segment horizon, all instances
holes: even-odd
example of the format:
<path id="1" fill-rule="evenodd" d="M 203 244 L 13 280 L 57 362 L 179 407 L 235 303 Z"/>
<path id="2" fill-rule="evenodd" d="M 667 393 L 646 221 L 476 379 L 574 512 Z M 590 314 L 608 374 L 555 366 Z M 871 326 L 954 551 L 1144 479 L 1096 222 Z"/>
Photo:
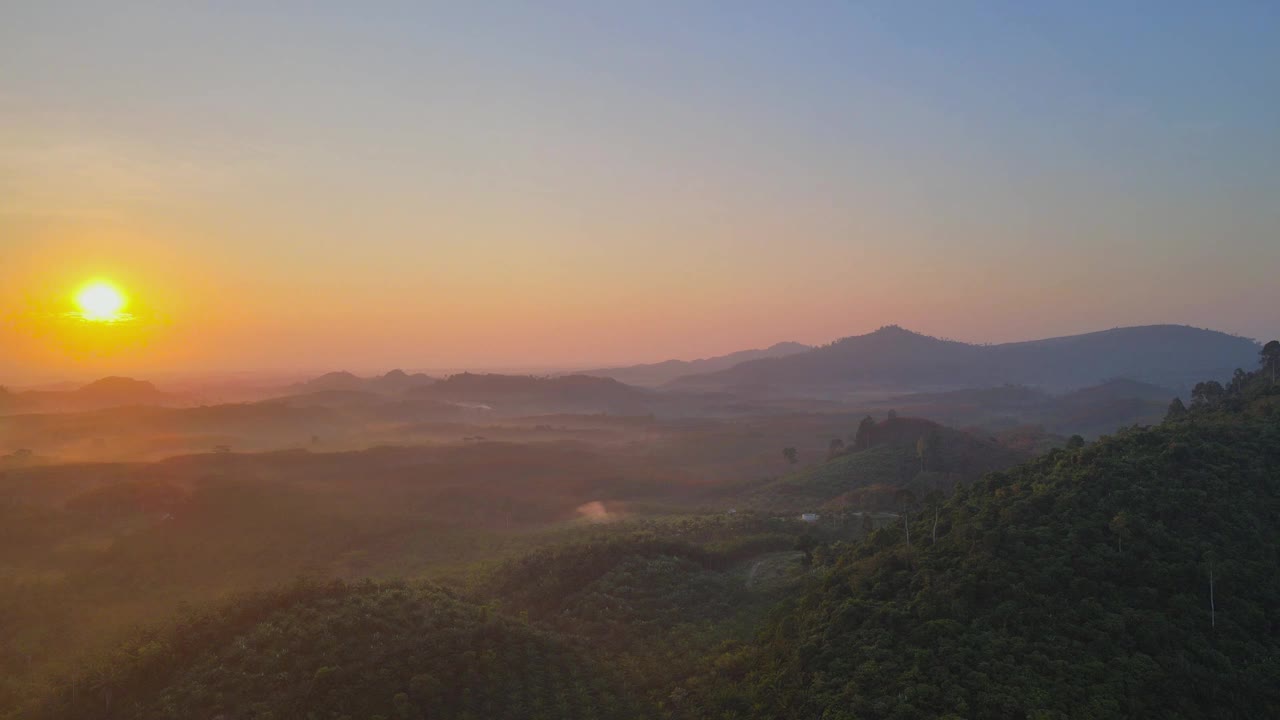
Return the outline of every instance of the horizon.
<path id="1" fill-rule="evenodd" d="M 888 319 L 928 335 L 996 343 L 1171 321 L 1257 338 L 1273 335 L 1280 290 L 1269 269 L 1279 267 L 1280 185 L 1280 94 L 1268 69 L 1280 65 L 1280 9 L 1258 6 L 1222 13 L 1194 5 L 1161 5 L 1158 13 L 1089 2 L 1057 7 L 964 3 L 935 8 L 824 3 L 797 9 L 761 4 L 608 7 L 573 2 L 543 8 L 513 3 L 474 7 L 251 6 L 29 5 L 13 8 L 1 30 L 0 237 L 4 259 L 0 292 L 0 377 L 209 372 L 307 367 L 597 367 L 714 356 L 785 340 L 814 344 L 874 329 Z M 100 307 L 74 306 L 95 279 Z"/>
<path id="2" fill-rule="evenodd" d="M 162 386 L 167 383 L 199 385 L 208 382 L 243 383 L 249 386 L 271 387 L 283 383 L 298 383 L 328 374 L 347 373 L 363 378 L 375 377 L 396 371 L 412 374 L 425 374 L 437 379 L 459 374 L 487 374 L 520 376 L 567 375 L 587 373 L 594 370 L 621 369 L 671 362 L 693 362 L 717 358 L 745 351 L 763 350 L 776 345 L 800 342 L 789 340 L 782 340 L 753 348 L 742 348 L 704 357 L 672 357 L 654 361 L 577 362 L 558 365 L 523 366 L 501 365 L 416 366 L 408 364 L 354 367 L 317 366 L 313 367 L 233 368 L 202 370 L 166 370 L 147 375 L 120 373 L 20 377 L 17 382 L 3 382 L 8 378 L 0 378 L 0 387 L 18 391 L 74 388 L 106 378 L 122 378 L 151 382 Z M 1172 327 L 1212 332 L 1250 341 L 1261 348 L 1262 339 L 1181 323 L 1155 323 L 1147 325 L 1119 326 L 1062 335 L 1029 337 L 997 342 L 971 341 L 929 334 L 895 323 L 887 323 L 865 332 L 845 335 L 819 343 L 798 343 L 810 350 L 828 347 L 847 340 L 894 328 L 931 339 L 983 347 L 1060 339 L 1141 328 Z"/>

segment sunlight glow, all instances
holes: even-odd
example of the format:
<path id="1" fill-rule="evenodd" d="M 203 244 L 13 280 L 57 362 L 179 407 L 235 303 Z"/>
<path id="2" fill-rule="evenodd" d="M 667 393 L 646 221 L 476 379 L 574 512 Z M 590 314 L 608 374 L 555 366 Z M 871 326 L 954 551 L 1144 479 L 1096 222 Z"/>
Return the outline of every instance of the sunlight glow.
<path id="1" fill-rule="evenodd" d="M 94 281 L 83 287 L 75 296 L 75 301 L 80 310 L 79 316 L 86 321 L 99 322 L 118 322 L 129 318 L 123 310 L 127 304 L 127 299 L 123 293 L 109 282 L 101 281 Z"/>

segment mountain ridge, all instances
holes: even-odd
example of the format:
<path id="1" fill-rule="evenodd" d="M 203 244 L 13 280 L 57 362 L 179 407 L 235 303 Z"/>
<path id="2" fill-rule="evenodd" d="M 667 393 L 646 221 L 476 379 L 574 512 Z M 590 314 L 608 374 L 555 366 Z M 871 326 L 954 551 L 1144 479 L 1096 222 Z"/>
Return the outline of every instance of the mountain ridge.
<path id="1" fill-rule="evenodd" d="M 121 376 L 107 376 L 75 388 L 67 390 L 34 390 L 11 392 L 0 386 L 0 414 L 15 413 L 82 411 L 136 405 L 146 405 L 159 406 L 174 403 L 177 397 L 161 391 L 152 382 Z"/>
<path id="2" fill-rule="evenodd" d="M 811 350 L 813 346 L 791 341 L 783 341 L 764 348 L 748 349 L 717 356 L 688 360 L 671 359 L 665 361 L 607 368 L 600 368 L 580 371 L 574 374 L 609 377 L 628 384 L 643 386 L 661 385 L 684 375 L 711 372 L 729 368 L 746 361 L 774 357 L 781 357 Z"/>
<path id="3" fill-rule="evenodd" d="M 1068 389 L 1122 377 L 1179 389 L 1206 378 L 1225 379 L 1235 368 L 1253 366 L 1260 346 L 1253 340 L 1216 331 L 1183 325 L 1134 326 L 1037 340 L 983 345 L 931 337 L 890 324 L 868 334 L 847 337 L 796 355 L 750 360 L 724 370 L 678 378 L 664 387 L 687 389 L 755 388 L 773 390 L 841 385 L 872 387 L 966 387 L 1009 383 Z"/>

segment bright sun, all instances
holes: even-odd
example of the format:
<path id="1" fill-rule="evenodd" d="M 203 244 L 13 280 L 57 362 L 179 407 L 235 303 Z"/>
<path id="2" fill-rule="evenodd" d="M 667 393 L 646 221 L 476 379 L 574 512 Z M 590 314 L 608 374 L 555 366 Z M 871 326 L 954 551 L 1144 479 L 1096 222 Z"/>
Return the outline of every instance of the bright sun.
<path id="1" fill-rule="evenodd" d="M 94 281 L 83 287 L 75 296 L 75 301 L 80 309 L 80 316 L 85 320 L 99 322 L 112 322 L 125 319 L 126 315 L 122 312 L 127 304 L 127 300 L 124 294 L 110 283 L 103 281 Z"/>

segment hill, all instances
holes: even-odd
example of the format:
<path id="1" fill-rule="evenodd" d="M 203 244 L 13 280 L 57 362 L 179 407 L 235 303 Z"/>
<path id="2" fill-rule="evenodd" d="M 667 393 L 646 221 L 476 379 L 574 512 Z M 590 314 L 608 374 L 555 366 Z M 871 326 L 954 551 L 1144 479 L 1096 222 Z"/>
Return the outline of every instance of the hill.
<path id="1" fill-rule="evenodd" d="M 978 345 L 933 338 L 890 325 L 867 335 L 849 337 L 800 354 L 748 361 L 722 371 L 679 378 L 670 385 L 679 388 L 767 390 L 774 392 L 812 392 L 825 388 L 876 387 L 884 388 L 977 387 L 1005 384 L 1023 384 L 1063 389 L 1085 386 L 1120 376 L 1180 389 L 1205 378 L 1227 379 L 1235 368 L 1254 366 L 1259 346 L 1251 340 L 1214 331 L 1175 325 L 1157 325 L 1116 329 L 1080 335 L 1014 343 Z"/>
<path id="2" fill-rule="evenodd" d="M 346 371 L 331 372 L 284 389 L 286 395 L 302 395 L 323 392 L 366 392 L 397 395 L 413 388 L 426 386 L 436 382 L 434 378 L 422 373 L 408 374 L 398 368 L 379 376 L 361 377 Z"/>
<path id="3" fill-rule="evenodd" d="M 745 487 L 738 502 L 741 506 L 790 513 L 819 510 L 883 511 L 897 509 L 897 492 L 906 489 L 921 497 L 934 490 L 948 490 L 957 483 L 972 481 L 993 470 L 1004 469 L 1029 458 L 1029 454 L 924 419 L 895 417 L 878 423 L 867 418 L 855 436 L 851 436 L 846 447 L 822 463 L 763 484 L 753 483 Z M 922 454 L 921 441 L 927 444 Z"/>
<path id="4" fill-rule="evenodd" d="M 865 542 L 835 552 L 820 581 L 771 622 L 750 651 L 722 658 L 707 682 L 721 693 L 708 717 L 959 718 L 1276 717 L 1280 710 L 1280 630 L 1271 611 L 1280 605 L 1280 474 L 1280 390 L 1256 374 L 1214 391 L 1201 392 L 1192 410 L 1153 428 L 1128 430 L 1078 449 L 1058 451 L 963 488 L 939 508 L 912 508 L 903 522 L 877 531 Z"/>
<path id="5" fill-rule="evenodd" d="M 881 407 L 893 408 L 903 413 L 926 417 L 956 427 L 980 427 L 992 432 L 1002 433 L 1018 427 L 1033 427 L 1049 433 L 1064 435 L 1078 434 L 1090 438 L 1133 424 L 1151 425 L 1162 418 L 1170 400 L 1178 395 L 1175 390 L 1134 380 L 1121 378 L 1060 394 L 1053 394 L 1023 385 L 1007 385 L 991 388 L 974 388 L 941 392 L 917 393 L 895 396 L 876 403 Z"/>
<path id="6" fill-rule="evenodd" d="M 243 597 L 216 610 L 189 614 L 164 631 L 142 634 L 80 679 L 84 691 L 67 688 L 24 715 L 32 720 L 82 718 L 146 720 L 168 718 L 437 718 L 639 718 L 654 714 L 627 694 L 604 666 L 589 661 L 583 650 L 558 637 L 441 589 L 392 584 L 324 584 L 302 584 L 273 593 Z"/>
<path id="7" fill-rule="evenodd" d="M 232 453 L 177 457 L 162 462 L 47 465 L 0 470 L 0 709 L 16 685 L 34 674 L 43 675 L 144 620 L 169 616 L 179 602 L 206 602 L 232 590 L 277 586 L 304 572 L 337 578 L 414 577 L 426 572 L 439 579 L 462 576 L 468 564 L 538 545 L 541 534 L 581 518 L 580 506 L 593 502 L 623 505 L 632 494 L 644 497 L 678 492 L 681 484 L 660 474 L 660 470 L 576 444 L 476 442 L 433 447 L 385 448 L 339 453 L 281 452 L 256 455 Z"/>
<path id="8" fill-rule="evenodd" d="M 723 355 L 689 361 L 673 359 L 662 362 L 610 368 L 583 370 L 579 374 L 611 378 L 627 384 L 642 386 L 659 386 L 683 376 L 714 372 L 732 367 L 740 363 L 763 358 L 782 357 L 810 350 L 811 346 L 793 342 L 780 342 L 766 348 L 745 350 Z"/>
<path id="9" fill-rule="evenodd" d="M 699 673 L 718 646 L 746 641 L 769 608 L 802 576 L 801 553 L 793 551 L 804 524 L 745 514 L 629 523 L 615 533 L 584 528 L 567 541 L 517 557 L 487 572 L 472 595 L 425 585 L 301 581 L 272 592 L 242 595 L 202 610 L 183 612 L 169 624 L 133 632 L 117 650 L 79 667 L 51 691 L 17 709 L 21 717 L 42 720 L 85 717 L 120 718 L 239 717 L 534 718 L 654 718 L 682 716 L 680 682 Z"/>
<path id="10" fill-rule="evenodd" d="M 462 373 L 451 376 L 432 385 L 411 390 L 407 396 L 446 401 L 471 406 L 480 406 L 505 415 L 527 415 L 561 413 L 605 413 L 621 415 L 649 414 L 658 400 L 656 393 L 627 385 L 610 378 L 575 375 L 548 377 Z"/>
<path id="11" fill-rule="evenodd" d="M 38 413 L 84 411 L 127 406 L 159 406 L 176 402 L 177 398 L 159 390 L 152 383 L 125 377 L 106 377 L 72 390 L 34 390 L 22 392 L 11 392 L 0 388 L 0 413 Z"/>

